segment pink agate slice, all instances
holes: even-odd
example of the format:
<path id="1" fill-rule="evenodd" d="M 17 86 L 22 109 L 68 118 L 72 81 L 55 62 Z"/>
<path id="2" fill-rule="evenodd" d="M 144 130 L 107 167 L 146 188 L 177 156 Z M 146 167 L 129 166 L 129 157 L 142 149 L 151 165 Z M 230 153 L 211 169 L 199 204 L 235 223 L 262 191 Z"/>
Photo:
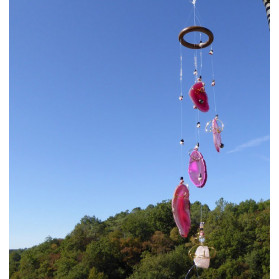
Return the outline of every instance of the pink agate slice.
<path id="1" fill-rule="evenodd" d="M 212 127 L 213 139 L 215 147 L 218 153 L 219 151 L 220 153 L 221 139 L 221 132 L 217 122 L 215 118 L 212 121 Z"/>
<path id="2" fill-rule="evenodd" d="M 181 184 L 176 187 L 172 201 L 172 209 L 175 222 L 179 230 L 179 232 L 181 236 L 186 238 L 189 232 L 191 224 L 190 213 L 189 191 L 187 187 L 183 184 Z"/>
<path id="3" fill-rule="evenodd" d="M 206 92 L 205 93 L 204 83 L 200 81 L 194 84 L 189 91 L 189 95 L 194 104 L 199 110 L 203 112 L 207 112 L 209 109 L 208 98 Z"/>
<path id="4" fill-rule="evenodd" d="M 202 188 L 205 184 L 207 180 L 207 172 L 205 160 L 204 160 L 202 155 L 199 151 L 195 150 L 193 150 L 190 156 L 190 158 L 188 172 L 191 180 L 197 187 Z"/>

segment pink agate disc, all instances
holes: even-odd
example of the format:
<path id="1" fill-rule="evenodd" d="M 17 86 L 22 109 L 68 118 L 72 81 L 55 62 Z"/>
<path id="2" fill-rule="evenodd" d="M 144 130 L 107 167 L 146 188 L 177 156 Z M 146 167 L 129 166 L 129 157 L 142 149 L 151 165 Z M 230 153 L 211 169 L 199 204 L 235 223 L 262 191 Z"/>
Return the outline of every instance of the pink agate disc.
<path id="1" fill-rule="evenodd" d="M 189 192 L 188 187 L 183 184 L 181 184 L 176 187 L 173 197 L 172 202 L 172 209 L 175 222 L 179 230 L 179 232 L 181 236 L 186 238 L 189 232 L 191 224 L 190 213 L 190 209 Z"/>
<path id="2" fill-rule="evenodd" d="M 217 122 L 216 119 L 213 119 L 212 122 L 212 127 L 213 139 L 215 147 L 218 153 L 219 151 L 220 153 L 221 139 L 221 132 Z"/>
<path id="3" fill-rule="evenodd" d="M 199 110 L 203 112 L 207 112 L 209 109 L 208 98 L 206 92 L 205 93 L 204 83 L 200 81 L 194 84 L 189 91 L 189 95 L 194 104 Z"/>
<path id="4" fill-rule="evenodd" d="M 207 173 L 205 160 L 204 160 L 202 155 L 199 151 L 195 150 L 193 150 L 190 156 L 190 158 L 188 172 L 191 180 L 197 187 L 202 188 L 205 184 L 207 180 Z"/>

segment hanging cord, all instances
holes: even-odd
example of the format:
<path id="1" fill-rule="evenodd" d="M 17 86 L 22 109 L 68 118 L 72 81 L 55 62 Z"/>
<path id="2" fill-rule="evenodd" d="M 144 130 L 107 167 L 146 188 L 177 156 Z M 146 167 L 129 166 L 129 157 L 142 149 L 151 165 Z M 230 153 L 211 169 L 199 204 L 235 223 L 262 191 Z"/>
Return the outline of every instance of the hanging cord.
<path id="1" fill-rule="evenodd" d="M 195 16 L 200 26 L 202 26 L 200 19 L 201 17 L 197 8 L 196 8 L 195 12 Z"/>
<path id="2" fill-rule="evenodd" d="M 192 11 L 190 11 L 187 19 L 185 22 L 186 27 L 187 26 L 189 21 L 192 16 L 193 12 L 192 14 Z"/>
<path id="3" fill-rule="evenodd" d="M 202 71 L 202 50 L 200 50 L 200 69 L 198 69 L 198 60 L 197 49 L 195 49 L 194 54 L 194 58 L 195 76 L 195 84 L 198 80 L 198 76 L 200 76 Z M 193 0 L 192 2 L 194 9 L 194 26 L 196 26 L 196 0 Z M 199 143 L 200 136 L 199 132 L 199 128 L 197 125 L 197 134 L 196 132 L 197 143 Z M 199 110 L 197 110 L 197 123 L 199 123 Z M 194 31 L 194 42 L 196 42 L 196 34 Z M 200 42 L 201 40 L 201 32 L 200 34 Z M 200 20 L 197 17 L 198 21 Z"/>
<path id="4" fill-rule="evenodd" d="M 202 202 L 201 205 L 201 215 L 200 222 L 202 222 Z"/>
<path id="5" fill-rule="evenodd" d="M 196 273 L 198 278 L 200 278 L 198 274 L 196 265 L 194 264 L 188 271 L 185 277 L 185 279 L 187 279 L 189 274 L 194 267 L 196 268 Z"/>
<path id="6" fill-rule="evenodd" d="M 217 115 L 217 112 L 216 99 L 215 86 L 212 86 L 213 93 L 214 99 L 214 103 L 215 115 Z M 211 56 L 212 75 L 212 81 L 215 81 L 214 67 L 213 54 Z M 213 51 L 212 44 L 211 46 L 211 51 Z"/>
<path id="7" fill-rule="evenodd" d="M 183 75 L 182 68 L 182 57 L 181 42 L 180 44 L 180 96 L 182 96 L 182 79 Z"/>
<path id="8" fill-rule="evenodd" d="M 199 111 L 197 108 L 197 122 L 196 126 L 197 132 L 197 144 L 199 144 L 200 140 L 200 128 L 198 127 L 198 123 L 200 123 L 199 120 Z M 202 165 L 198 164 L 198 170 L 200 176 L 201 173 L 201 166 Z"/>
<path id="9" fill-rule="evenodd" d="M 185 277 L 185 279 L 187 279 L 188 276 L 191 271 L 195 266 L 195 263 L 188 271 Z"/>
<path id="10" fill-rule="evenodd" d="M 182 177 L 183 169 L 183 154 L 182 156 L 183 150 L 182 151 L 183 144 L 180 144 L 180 169 L 181 175 Z M 182 136 L 182 103 L 181 106 L 181 140 L 183 139 Z"/>
<path id="11" fill-rule="evenodd" d="M 196 83 L 197 82 L 198 70 L 197 56 L 197 52 L 195 49 L 194 54 L 194 70 L 195 68 L 194 73 L 194 83 Z"/>
<path id="12" fill-rule="evenodd" d="M 194 66 L 196 74 L 195 74 L 194 78 L 195 78 L 194 82 L 197 82 L 198 70 L 197 55 L 197 51 L 195 48 L 194 53 Z M 196 0 L 194 0 L 192 1 L 194 12 L 194 26 L 196 26 Z M 196 32 L 194 32 L 194 43 L 196 40 Z"/>
<path id="13" fill-rule="evenodd" d="M 198 123 L 200 123 L 200 119 L 199 110 L 197 110 L 197 141 L 199 144 L 200 140 L 200 126 L 199 128 Z M 200 76 L 201 78 L 202 70 L 202 49 L 200 49 L 200 68 L 199 70 Z M 200 34 L 200 43 L 201 41 L 201 32 Z"/>
<path id="14" fill-rule="evenodd" d="M 200 77 L 202 74 L 202 49 L 200 49 Z M 201 37 L 202 33 L 200 33 L 200 44 L 202 41 Z"/>
<path id="15" fill-rule="evenodd" d="M 198 144 L 200 141 L 200 130 L 199 132 L 200 128 L 197 126 L 199 124 L 196 124 L 196 139 Z M 197 118 L 197 123 L 201 122 L 199 120 L 200 117 L 199 116 L 199 111 L 197 108 L 197 116 L 196 120 Z"/>
<path id="16" fill-rule="evenodd" d="M 182 101 L 183 97 L 182 88 L 183 75 L 182 66 L 182 55 L 181 42 L 180 44 L 180 130 L 181 140 L 183 140 L 183 112 Z M 183 167 L 183 163 L 182 148 L 183 144 L 181 144 L 180 151 L 180 168 L 181 174 L 182 176 Z"/>
<path id="17" fill-rule="evenodd" d="M 194 9 L 194 27 L 196 24 L 196 1 L 198 0 L 193 0 L 192 2 Z"/>

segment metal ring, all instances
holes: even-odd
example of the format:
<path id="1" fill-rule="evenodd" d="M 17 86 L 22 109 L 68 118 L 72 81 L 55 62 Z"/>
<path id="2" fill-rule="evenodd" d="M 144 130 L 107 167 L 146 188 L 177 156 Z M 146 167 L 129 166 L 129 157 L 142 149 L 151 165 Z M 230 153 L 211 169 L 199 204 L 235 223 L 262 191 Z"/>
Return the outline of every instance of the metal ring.
<path id="1" fill-rule="evenodd" d="M 214 38 L 214 36 L 212 32 L 208 29 L 204 27 L 200 26 L 191 26 L 182 30 L 179 34 L 179 42 L 184 46 L 188 48 L 195 49 L 200 49 L 204 48 L 208 46 L 213 42 Z M 184 35 L 191 32 L 196 32 L 194 31 L 199 31 L 207 35 L 208 37 L 208 41 L 204 43 L 194 44 L 188 42 L 184 40 Z"/>
<path id="2" fill-rule="evenodd" d="M 205 131 L 207 132 L 211 132 L 215 129 L 212 128 L 212 124 L 208 129 L 208 127 L 212 122 L 212 120 L 211 120 L 209 121 L 208 121 L 205 127 Z M 219 121 L 221 125 L 221 128 L 219 125 L 218 128 L 217 132 L 220 133 L 222 132 L 224 128 L 224 124 L 223 123 L 220 119 L 216 119 L 216 122 Z"/>
<path id="3" fill-rule="evenodd" d="M 219 125 L 217 129 L 213 129 L 211 125 L 211 131 L 216 134 L 217 133 L 221 133 L 222 132 L 224 128 L 224 124 L 223 123 L 220 119 L 216 119 L 216 122 L 219 121 L 221 125 L 221 128 Z"/>
<path id="4" fill-rule="evenodd" d="M 209 121 L 208 121 L 205 127 L 205 131 L 208 132 L 212 132 L 212 127 L 211 125 L 208 130 L 208 126 L 212 123 L 212 120 L 211 120 Z"/>
<path id="5" fill-rule="evenodd" d="M 188 256 L 189 256 L 191 260 L 193 260 L 195 256 L 195 253 L 194 255 L 195 251 L 194 252 L 193 254 L 194 247 L 195 248 L 199 247 L 197 246 L 199 245 L 194 245 L 188 252 Z"/>
<path id="6" fill-rule="evenodd" d="M 215 248 L 213 247 L 208 247 L 209 249 L 209 251 L 212 251 L 213 249 L 214 252 L 212 256 L 210 254 L 210 257 L 211 259 L 215 258 L 216 254 L 217 253 Z M 209 253 L 210 253 L 210 252 L 209 252 Z"/>
<path id="7" fill-rule="evenodd" d="M 218 132 L 221 133 L 222 132 L 224 128 L 224 124 L 223 123 L 220 119 L 216 119 L 217 122 L 218 120 L 221 124 L 221 128 L 219 127 L 220 128 Z"/>

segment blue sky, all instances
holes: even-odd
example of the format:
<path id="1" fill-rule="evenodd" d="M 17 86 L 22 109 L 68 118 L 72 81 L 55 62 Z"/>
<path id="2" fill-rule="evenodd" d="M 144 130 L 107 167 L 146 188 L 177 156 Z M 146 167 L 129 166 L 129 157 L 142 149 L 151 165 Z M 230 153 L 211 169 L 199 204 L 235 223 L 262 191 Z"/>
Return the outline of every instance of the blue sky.
<path id="1" fill-rule="evenodd" d="M 219 1 L 197 0 L 197 15 L 202 25 L 214 32 L 214 68 L 217 111 L 225 126 L 222 136 L 225 147 L 218 154 L 213 146 L 212 134 L 204 133 L 204 125 L 215 116 L 212 89 L 210 85 L 212 77 L 211 58 L 208 54 L 209 48 L 202 50 L 203 63 L 202 74 L 209 100 L 210 110 L 206 113 L 200 113 L 200 149 L 206 161 L 208 170 L 208 180 L 204 188 L 198 189 L 190 182 L 187 172 L 189 158 L 186 152 L 196 144 L 196 125 L 197 111 L 193 110 L 188 91 L 193 82 L 193 50 L 182 47 L 183 63 L 183 136 L 185 143 L 183 150 L 183 171 L 181 175 L 180 146 L 179 60 L 180 52 L 178 34 L 184 28 L 193 24 L 193 5 L 188 1 L 133 1 L 129 0 L 83 1 L 60 1 L 10 0 L 10 165 L 10 248 L 23 248 L 39 244 L 49 235 L 53 237 L 65 237 L 84 215 L 94 215 L 103 220 L 121 211 L 147 206 L 171 198 L 182 174 L 189 185 L 191 202 L 198 200 L 214 209 L 216 201 L 222 197 L 227 201 L 237 203 L 251 198 L 257 201 L 270 198 L 270 154 L 269 150 L 270 116 L 270 36 L 263 1 L 227 1 L 221 6 Z"/>

